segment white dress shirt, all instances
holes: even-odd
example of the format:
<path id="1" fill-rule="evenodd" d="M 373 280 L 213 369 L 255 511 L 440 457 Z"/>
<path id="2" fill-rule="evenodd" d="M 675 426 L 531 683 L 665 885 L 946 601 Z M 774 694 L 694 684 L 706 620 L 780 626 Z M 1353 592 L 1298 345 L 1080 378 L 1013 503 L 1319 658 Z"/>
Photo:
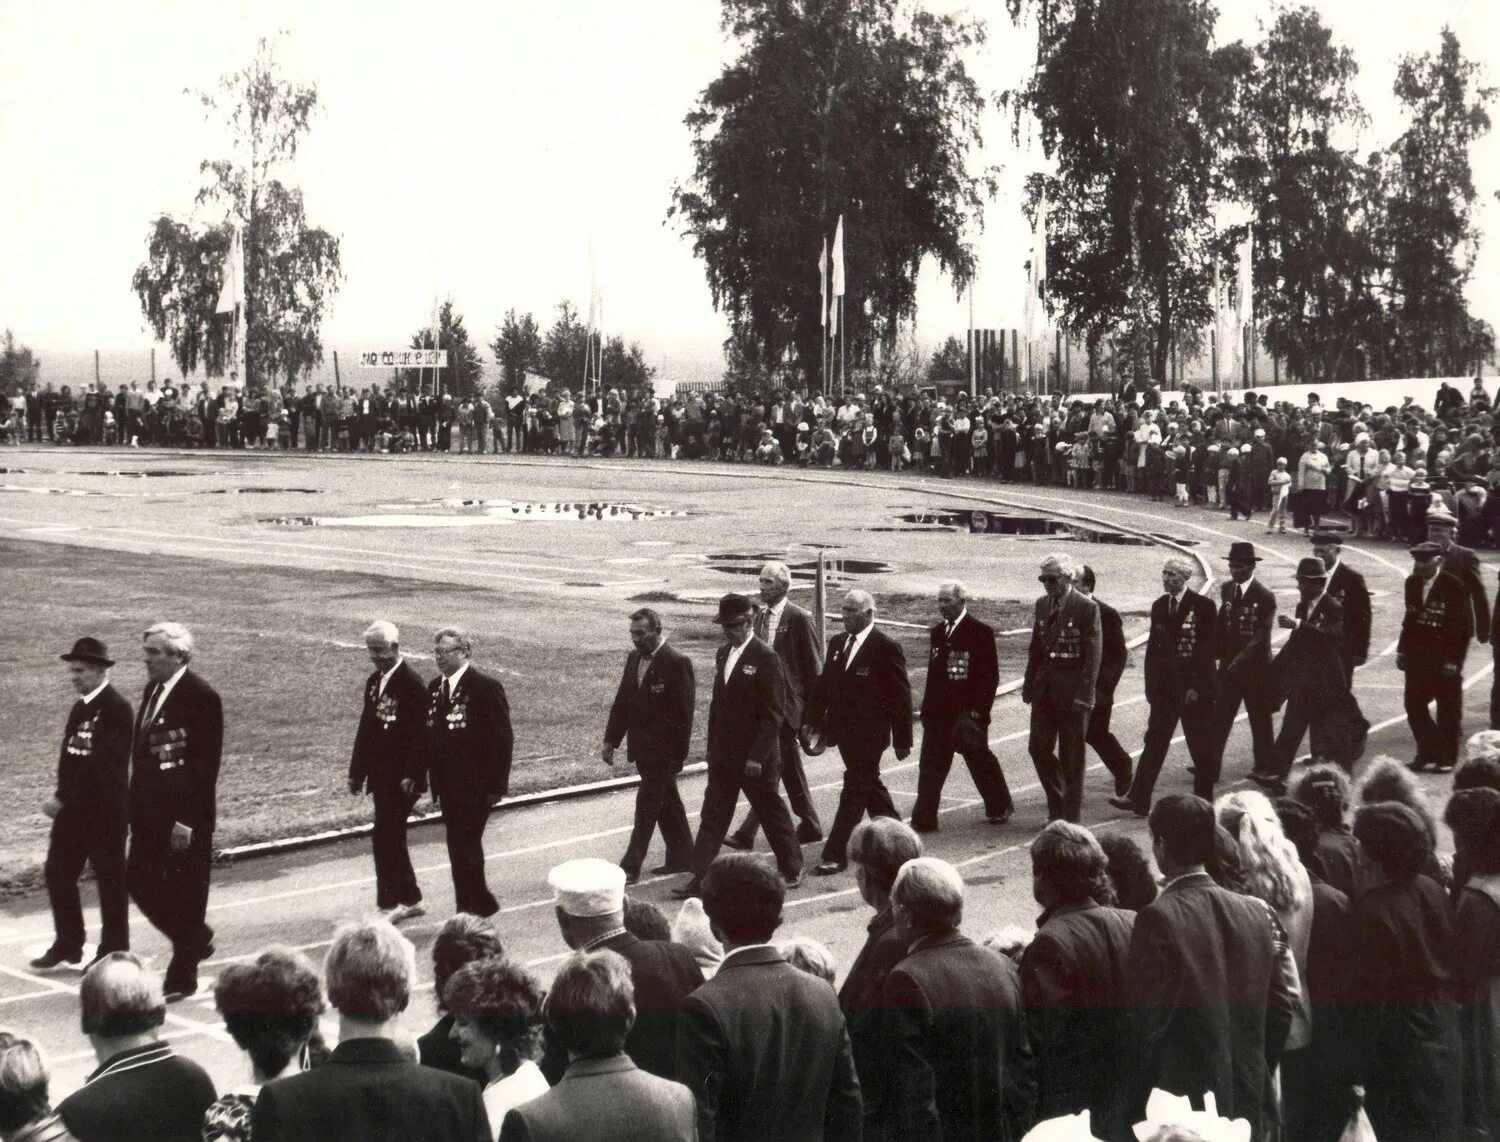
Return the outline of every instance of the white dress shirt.
<path id="1" fill-rule="evenodd" d="M 747 639 L 744 643 L 737 645 L 731 644 L 725 659 L 723 671 L 723 680 L 727 683 L 739 659 L 751 640 Z"/>

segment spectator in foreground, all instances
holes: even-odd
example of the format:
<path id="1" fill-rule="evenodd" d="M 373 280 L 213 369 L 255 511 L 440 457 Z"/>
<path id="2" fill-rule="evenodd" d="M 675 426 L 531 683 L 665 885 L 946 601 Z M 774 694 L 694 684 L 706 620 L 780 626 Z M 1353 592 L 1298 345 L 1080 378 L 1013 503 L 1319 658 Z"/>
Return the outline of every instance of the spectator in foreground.
<path id="1" fill-rule="evenodd" d="M 482 1071 L 466 1067 L 462 1061 L 460 1048 L 452 1036 L 454 1019 L 443 1003 L 448 980 L 461 968 L 472 961 L 503 956 L 503 945 L 491 920 L 466 913 L 458 913 L 446 921 L 439 930 L 432 948 L 435 994 L 440 1017 L 434 1026 L 416 1040 L 420 1062 L 424 1065 L 468 1078 L 484 1086 L 486 1079 Z"/>
<path id="2" fill-rule="evenodd" d="M 706 979 L 711 978 L 717 971 L 724 957 L 724 948 L 712 931 L 712 927 L 704 911 L 701 899 L 694 897 L 684 901 L 671 927 L 671 940 L 689 950 Z"/>
<path id="3" fill-rule="evenodd" d="M 408 1005 L 415 972 L 415 949 L 387 920 L 372 918 L 340 926 L 324 963 L 329 1001 L 339 1014 L 339 1043 L 322 1066 L 263 1086 L 251 1119 L 255 1142 L 407 1142 L 416 1137 L 428 1142 L 493 1142 L 479 1087 L 473 1082 L 411 1061 L 398 1044 L 399 1017 Z"/>
<path id="4" fill-rule="evenodd" d="M 879 1128 L 892 1138 L 1019 1139 L 1030 1123 L 1032 1102 L 1017 969 L 1007 958 L 973 943 L 958 930 L 963 916 L 964 885 L 957 871 L 945 861 L 922 856 L 906 863 L 897 875 L 890 897 L 895 929 L 909 951 L 886 978 L 881 1001 L 888 1018 L 882 1059 L 890 1092 Z"/>
<path id="5" fill-rule="evenodd" d="M 1111 904 L 1127 911 L 1138 912 L 1155 900 L 1159 891 L 1149 857 L 1133 838 L 1120 834 L 1109 834 L 1097 839 L 1106 857 L 1106 885 L 1101 885 L 1097 901 L 1102 904 Z"/>
<path id="6" fill-rule="evenodd" d="M 1500 1138 L 1500 792 L 1492 788 L 1466 788 L 1455 792 L 1444 814 L 1454 833 L 1455 843 L 1468 877 L 1457 895 L 1454 929 L 1465 1067 L 1464 1100 L 1465 1128 L 1473 1138 Z"/>
<path id="7" fill-rule="evenodd" d="M 543 1006 L 549 1031 L 566 1052 L 570 1063 L 562 1080 L 548 1092 L 509 1111 L 498 1133 L 503 1142 L 634 1142 L 638 1139 L 690 1142 L 696 1137 L 694 1096 L 685 1086 L 638 1069 L 624 1049 L 635 1015 L 630 965 L 619 954 L 605 950 L 593 953 L 576 952 L 559 971 Z"/>
<path id="8" fill-rule="evenodd" d="M 697 1097 L 699 1136 L 702 1142 L 777 1139 L 858 1139 L 861 1135 L 861 1100 L 847 1029 L 831 988 L 788 964 L 770 943 L 782 917 L 786 886 L 775 870 L 747 853 L 716 857 L 706 872 L 702 885 L 704 910 L 727 953 L 716 975 L 688 997 L 677 1041 L 677 1072 Z"/>
<path id="9" fill-rule="evenodd" d="M 795 936 L 777 941 L 774 946 L 787 962 L 800 971 L 826 982 L 830 987 L 834 987 L 837 974 L 837 962 L 829 948 L 824 943 L 807 936 Z"/>
<path id="10" fill-rule="evenodd" d="M 503 956 L 475 960 L 461 967 L 446 983 L 444 1001 L 454 1020 L 452 1035 L 460 1047 L 463 1064 L 484 1074 L 484 1103 L 492 1130 L 497 1136 L 506 1112 L 547 1092 L 549 1086 L 535 1060 L 540 1053 L 541 1012 L 544 990 L 535 977 L 524 967 Z"/>
<path id="11" fill-rule="evenodd" d="M 217 1097 L 212 1080 L 198 1064 L 178 1056 L 170 1045 L 158 1039 L 167 1012 L 160 979 L 129 952 L 112 952 L 86 972 L 80 988 L 81 1026 L 100 1064 L 82 1087 L 60 1103 L 57 1114 L 79 1142 L 131 1142 L 148 1138 L 153 1142 L 199 1142 L 206 1109 Z"/>
<path id="12" fill-rule="evenodd" d="M 300 953 L 284 948 L 272 948 L 261 954 L 252 964 L 232 964 L 221 973 L 214 988 L 215 1002 L 228 1032 L 251 1062 L 251 1081 L 225 1092 L 205 1113 L 202 1135 L 204 1142 L 247 1142 L 251 1138 L 250 1117 L 260 1090 L 266 1082 L 305 1070 L 310 1066 L 309 1043 L 317 1034 L 317 1021 L 324 1008 L 321 984 L 314 968 Z"/>
<path id="13" fill-rule="evenodd" d="M 9 1031 L 0 1031 L 0 1137 L 9 1142 L 77 1142 L 75 1137 L 52 1110 L 48 1098 L 48 1075 L 45 1062 L 38 1048 L 28 1040 Z"/>

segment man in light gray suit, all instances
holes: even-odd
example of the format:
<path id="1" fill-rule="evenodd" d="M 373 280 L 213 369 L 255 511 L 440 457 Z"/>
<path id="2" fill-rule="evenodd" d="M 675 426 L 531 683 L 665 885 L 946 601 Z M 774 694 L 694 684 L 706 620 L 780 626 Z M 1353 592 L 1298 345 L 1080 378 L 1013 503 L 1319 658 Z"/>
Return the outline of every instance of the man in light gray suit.
<path id="1" fill-rule="evenodd" d="M 503 1142 L 632 1142 L 638 1139 L 691 1142 L 697 1138 L 695 1098 L 687 1086 L 641 1071 L 624 1051 L 625 1040 L 635 1018 L 631 966 L 616 952 L 607 950 L 573 955 L 557 973 L 543 1008 L 552 1035 L 566 1049 L 571 1063 L 559 1083 L 541 1096 L 511 1109 L 502 1122 L 498 1138 Z"/>

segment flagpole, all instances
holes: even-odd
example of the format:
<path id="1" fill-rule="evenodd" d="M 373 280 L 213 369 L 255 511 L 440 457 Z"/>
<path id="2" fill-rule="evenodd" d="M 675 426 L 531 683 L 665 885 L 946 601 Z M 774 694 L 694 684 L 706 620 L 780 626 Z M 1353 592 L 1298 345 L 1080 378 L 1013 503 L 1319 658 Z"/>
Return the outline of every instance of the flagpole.
<path id="1" fill-rule="evenodd" d="M 847 311 L 844 296 L 840 295 L 838 300 L 840 313 L 839 338 L 840 352 L 839 373 L 840 395 L 845 394 L 845 377 L 847 361 L 847 344 L 846 339 Z"/>

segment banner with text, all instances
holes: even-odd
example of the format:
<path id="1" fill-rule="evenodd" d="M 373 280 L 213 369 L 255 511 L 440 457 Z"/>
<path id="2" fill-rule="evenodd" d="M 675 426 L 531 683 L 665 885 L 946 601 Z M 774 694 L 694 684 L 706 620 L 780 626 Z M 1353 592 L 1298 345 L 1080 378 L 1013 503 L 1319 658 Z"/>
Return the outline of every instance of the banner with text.
<path id="1" fill-rule="evenodd" d="M 431 349 L 364 350 L 360 354 L 359 367 L 370 368 L 440 368 L 448 366 L 448 351 Z"/>

